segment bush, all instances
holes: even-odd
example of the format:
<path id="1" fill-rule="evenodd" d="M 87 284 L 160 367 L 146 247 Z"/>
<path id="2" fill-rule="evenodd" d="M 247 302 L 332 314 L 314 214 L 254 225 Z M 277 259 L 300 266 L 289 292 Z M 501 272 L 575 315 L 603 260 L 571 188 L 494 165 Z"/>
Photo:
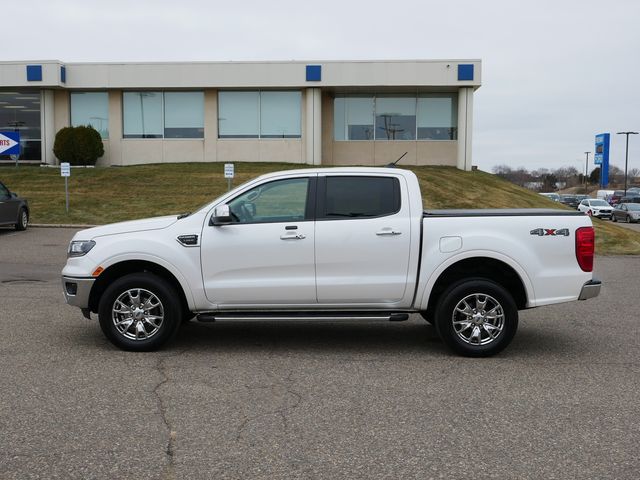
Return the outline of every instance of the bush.
<path id="1" fill-rule="evenodd" d="M 62 162 L 67 162 L 73 165 L 95 165 L 97 159 L 104 154 L 104 148 L 101 136 L 92 126 L 79 126 L 75 127 L 65 127 L 56 133 L 53 150 L 57 158 Z"/>

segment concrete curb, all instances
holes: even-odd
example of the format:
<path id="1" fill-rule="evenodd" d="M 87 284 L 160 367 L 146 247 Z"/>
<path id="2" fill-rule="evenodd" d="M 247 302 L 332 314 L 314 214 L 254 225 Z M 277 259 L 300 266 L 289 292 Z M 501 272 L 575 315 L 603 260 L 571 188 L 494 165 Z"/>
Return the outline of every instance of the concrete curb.
<path id="1" fill-rule="evenodd" d="M 66 224 L 29 224 L 29 227 L 42 228 L 72 228 L 83 229 L 90 228 L 98 226 L 99 225 L 88 225 L 80 224 L 82 225 Z"/>

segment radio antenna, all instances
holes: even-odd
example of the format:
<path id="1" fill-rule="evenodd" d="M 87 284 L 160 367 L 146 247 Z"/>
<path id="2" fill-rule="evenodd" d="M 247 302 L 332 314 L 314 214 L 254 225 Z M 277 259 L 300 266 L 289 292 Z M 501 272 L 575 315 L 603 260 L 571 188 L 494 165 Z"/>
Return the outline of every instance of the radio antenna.
<path id="1" fill-rule="evenodd" d="M 406 155 L 407 155 L 408 152 L 406 152 L 400 156 L 396 161 L 385 165 L 386 168 L 395 168 L 400 160 Z"/>

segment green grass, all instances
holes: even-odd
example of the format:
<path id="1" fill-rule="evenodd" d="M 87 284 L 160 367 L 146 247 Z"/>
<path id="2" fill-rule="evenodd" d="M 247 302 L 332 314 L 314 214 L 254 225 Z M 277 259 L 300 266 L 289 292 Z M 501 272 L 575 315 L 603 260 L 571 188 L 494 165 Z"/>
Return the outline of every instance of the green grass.
<path id="1" fill-rule="evenodd" d="M 191 211 L 227 191 L 227 182 L 223 176 L 223 165 L 219 163 L 196 164 L 164 164 L 88 169 L 74 168 L 69 179 L 70 213 L 65 213 L 64 181 L 57 168 L 22 166 L 18 168 L 7 166 L 0 167 L 0 178 L 10 189 L 29 199 L 33 223 L 103 224 L 125 220 Z M 464 172 L 451 167 L 408 167 L 416 173 L 420 181 L 425 208 L 566 208 L 535 193 L 482 171 Z M 640 254 L 640 233 L 614 225 L 609 222 L 593 219 L 596 230 L 596 250 L 598 254 Z M 301 165 L 266 163 L 236 163 L 234 185 L 268 172 L 306 167 Z"/>

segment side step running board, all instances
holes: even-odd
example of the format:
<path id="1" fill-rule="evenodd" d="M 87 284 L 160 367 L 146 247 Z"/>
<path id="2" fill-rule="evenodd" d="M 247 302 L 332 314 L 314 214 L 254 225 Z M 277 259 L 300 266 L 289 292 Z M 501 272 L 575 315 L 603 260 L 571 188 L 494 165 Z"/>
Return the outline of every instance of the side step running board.
<path id="1" fill-rule="evenodd" d="M 316 313 L 306 312 L 302 313 L 292 312 L 256 312 L 229 312 L 225 313 L 202 313 L 197 315 L 197 320 L 201 322 L 213 322 L 219 320 L 229 320 L 233 321 L 250 320 L 273 320 L 277 321 L 300 320 L 314 320 L 329 321 L 352 320 L 374 320 L 405 321 L 409 319 L 409 314 L 405 313 L 351 312 L 320 312 Z"/>

